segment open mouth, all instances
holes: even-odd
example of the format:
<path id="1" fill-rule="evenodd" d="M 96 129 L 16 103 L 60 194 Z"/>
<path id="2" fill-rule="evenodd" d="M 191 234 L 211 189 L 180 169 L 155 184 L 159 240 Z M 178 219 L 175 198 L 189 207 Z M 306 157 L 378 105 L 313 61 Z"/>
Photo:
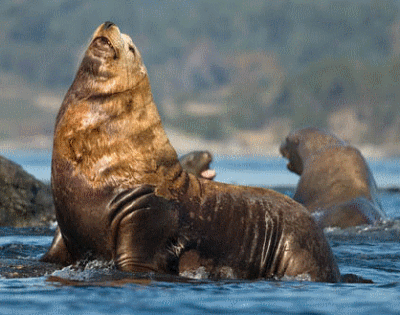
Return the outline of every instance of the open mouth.
<path id="1" fill-rule="evenodd" d="M 207 169 L 201 172 L 201 177 L 203 177 L 203 178 L 212 180 L 216 175 L 216 171 L 212 169 Z"/>
<path id="2" fill-rule="evenodd" d="M 280 152 L 283 157 L 289 160 L 287 164 L 287 168 L 290 170 L 294 169 L 293 168 L 293 166 L 290 160 L 290 156 L 289 152 L 284 145 L 281 145 L 279 149 Z"/>
<path id="3" fill-rule="evenodd" d="M 216 176 L 216 172 L 214 169 L 210 169 L 210 164 L 212 161 L 212 155 L 208 152 L 204 152 L 203 155 L 203 157 L 206 161 L 205 167 L 203 169 L 200 173 L 201 177 L 207 179 L 212 180 Z"/>

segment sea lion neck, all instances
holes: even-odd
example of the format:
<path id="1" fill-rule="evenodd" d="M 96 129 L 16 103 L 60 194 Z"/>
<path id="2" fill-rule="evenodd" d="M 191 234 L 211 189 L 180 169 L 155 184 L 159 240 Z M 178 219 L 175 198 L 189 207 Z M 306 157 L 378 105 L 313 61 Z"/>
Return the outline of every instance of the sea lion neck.
<path id="1" fill-rule="evenodd" d="M 54 145 L 54 150 L 61 154 L 94 185 L 116 183 L 120 185 L 122 180 L 128 185 L 144 183 L 157 185 L 165 181 L 170 181 L 182 172 L 177 156 L 164 131 L 160 117 L 152 97 L 147 75 L 135 88 L 114 94 L 107 94 L 97 93 L 67 107 L 56 127 Z"/>

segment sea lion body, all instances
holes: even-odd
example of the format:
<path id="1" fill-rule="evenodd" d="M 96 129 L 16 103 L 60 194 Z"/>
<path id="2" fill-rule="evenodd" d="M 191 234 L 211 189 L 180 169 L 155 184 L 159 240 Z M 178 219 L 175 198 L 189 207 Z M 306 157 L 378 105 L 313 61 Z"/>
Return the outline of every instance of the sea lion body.
<path id="1" fill-rule="evenodd" d="M 195 151 L 188 153 L 179 158 L 180 164 L 181 162 L 182 167 L 186 172 L 191 173 L 199 177 L 212 180 L 216 175 L 215 170 L 210 169 L 210 164 L 212 161 L 212 156 L 210 152 L 206 151 Z"/>
<path id="2" fill-rule="evenodd" d="M 367 163 L 359 151 L 334 135 L 316 128 L 304 128 L 291 133 L 280 147 L 282 155 L 289 159 L 288 169 L 300 175 L 299 181 L 293 198 L 305 206 L 310 212 L 314 213 L 319 225 L 323 227 L 334 226 L 343 228 L 365 224 L 372 224 L 386 217 L 376 196 L 377 192 L 376 184 Z"/>
<path id="3" fill-rule="evenodd" d="M 229 277 L 247 279 L 308 275 L 310 280 L 336 282 L 340 276 L 330 248 L 323 234 L 307 211 L 292 199 L 268 189 L 235 186 L 202 179 L 183 171 L 176 154 L 164 132 L 151 92 L 147 74 L 139 53 L 128 36 L 121 34 L 114 24 L 107 22 L 96 30 L 75 79 L 64 100 L 56 120 L 52 164 L 52 185 L 59 230 L 49 251 L 41 260 L 63 264 L 69 264 L 87 257 L 113 260 L 119 269 L 133 272 L 152 271 L 162 273 L 177 274 L 203 267 L 211 278 Z"/>

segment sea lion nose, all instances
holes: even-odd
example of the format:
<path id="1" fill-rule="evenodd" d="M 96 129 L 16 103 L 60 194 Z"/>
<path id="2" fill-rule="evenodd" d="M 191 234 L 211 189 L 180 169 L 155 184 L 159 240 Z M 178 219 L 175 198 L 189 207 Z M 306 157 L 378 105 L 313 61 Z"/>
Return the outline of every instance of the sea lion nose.
<path id="1" fill-rule="evenodd" d="M 112 26 L 115 25 L 113 22 L 107 21 L 104 23 L 104 29 L 106 29 L 106 30 Z"/>

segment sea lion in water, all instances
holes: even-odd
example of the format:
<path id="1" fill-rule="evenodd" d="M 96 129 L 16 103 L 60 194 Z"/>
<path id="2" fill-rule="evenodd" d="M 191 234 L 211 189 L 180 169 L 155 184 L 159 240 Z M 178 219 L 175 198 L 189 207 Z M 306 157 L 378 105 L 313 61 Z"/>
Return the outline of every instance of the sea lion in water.
<path id="1" fill-rule="evenodd" d="M 309 127 L 291 132 L 281 146 L 280 151 L 283 156 L 289 160 L 287 167 L 291 171 L 301 176 L 294 195 L 293 199 L 304 205 L 310 212 L 315 214 L 315 218 L 321 227 L 326 227 L 330 226 L 343 228 L 365 224 L 371 224 L 386 218 L 383 210 L 376 196 L 376 184 L 366 161 L 358 150 L 334 135 L 320 129 Z"/>
<path id="2" fill-rule="evenodd" d="M 50 249 L 42 260 L 66 265 L 85 258 L 113 260 L 117 268 L 124 271 L 178 274 L 202 267 L 210 278 L 228 277 L 245 279 L 294 277 L 306 274 L 311 281 L 337 282 L 340 274 L 329 245 L 322 231 L 305 208 L 288 197 L 268 189 L 229 185 L 199 178 L 182 170 L 179 160 L 164 131 L 156 106 L 153 101 L 148 75 L 139 52 L 128 35 L 122 34 L 114 23 L 107 22 L 97 27 L 75 78 L 65 97 L 56 120 L 52 161 L 52 186 L 59 230 Z"/>
<path id="3" fill-rule="evenodd" d="M 193 151 L 179 158 L 180 164 L 181 162 L 182 167 L 186 172 L 191 173 L 199 177 L 211 180 L 215 178 L 216 174 L 215 170 L 209 168 L 212 161 L 212 156 L 210 152 L 206 151 Z"/>

